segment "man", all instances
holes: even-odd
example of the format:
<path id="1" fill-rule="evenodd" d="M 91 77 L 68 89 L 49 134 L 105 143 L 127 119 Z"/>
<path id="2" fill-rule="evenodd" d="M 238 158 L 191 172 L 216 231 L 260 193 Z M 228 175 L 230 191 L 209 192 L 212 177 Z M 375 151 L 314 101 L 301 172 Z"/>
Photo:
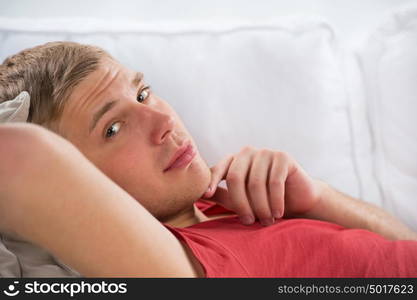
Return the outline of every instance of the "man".
<path id="1" fill-rule="evenodd" d="M 0 180 L 9 183 L 0 189 L 0 230 L 15 233 L 44 247 L 86 276 L 359 276 L 411 276 L 417 273 L 417 243 L 403 240 L 417 240 L 417 235 L 396 219 L 380 209 L 342 194 L 322 182 L 312 179 L 289 154 L 271 150 L 247 147 L 237 154 L 228 157 L 210 169 L 200 156 L 194 141 L 173 109 L 163 100 L 156 96 L 145 82 L 142 74 L 125 68 L 99 48 L 79 44 L 57 42 L 29 49 L 6 60 L 1 67 L 1 101 L 11 99 L 24 89 L 31 95 L 31 108 L 28 121 L 39 124 L 64 137 L 67 141 L 50 132 L 33 125 L 0 125 L 0 138 L 5 142 L 0 147 L 0 156 L 9 158 L 0 168 Z M 250 248 L 245 241 L 248 237 L 264 252 L 258 260 L 247 254 Z M 373 263 L 364 253 L 372 246 L 379 251 Z M 215 207 L 203 201 L 193 205 L 201 197 L 222 205 Z M 329 264 L 326 255 L 343 255 Z M 225 178 L 228 189 L 217 188 L 218 183 Z M 204 207 L 217 213 L 210 216 L 199 209 Z M 343 227 L 365 229 L 370 231 L 349 231 Z M 358 256 L 357 261 L 346 266 L 346 261 Z M 235 212 L 246 226 L 236 223 Z M 27 157 L 27 144 L 31 147 L 31 158 Z M 324 220 L 335 224 L 309 220 L 305 218 Z M 315 259 L 311 263 L 311 251 L 316 251 Z M 385 260 L 388 253 L 395 254 L 391 259 Z M 380 237 L 390 239 L 404 241 L 391 242 Z M 406 262 L 409 267 L 395 266 Z M 385 266 L 378 267 L 384 257 Z"/>

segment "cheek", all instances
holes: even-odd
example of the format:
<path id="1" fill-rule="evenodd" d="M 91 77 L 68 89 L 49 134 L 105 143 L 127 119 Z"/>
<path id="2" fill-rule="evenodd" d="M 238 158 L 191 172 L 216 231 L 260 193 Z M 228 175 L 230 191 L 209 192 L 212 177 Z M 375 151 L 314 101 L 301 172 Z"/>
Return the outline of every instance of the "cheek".
<path id="1" fill-rule="evenodd" d="M 139 180 L 142 181 L 150 176 L 152 178 L 156 176 L 152 156 L 146 153 L 141 154 L 135 153 L 127 153 L 121 158 L 122 162 L 122 167 L 121 174 L 126 177 L 126 181 L 131 180 L 135 182 Z"/>
<path id="2" fill-rule="evenodd" d="M 142 149 L 137 145 L 131 145 L 129 148 L 119 149 L 111 153 L 107 153 L 106 158 L 102 157 L 100 164 L 102 171 L 114 181 L 121 186 L 125 188 L 129 188 L 133 185 L 141 181 L 152 180 L 156 177 L 155 168 L 153 162 L 152 155 Z"/>

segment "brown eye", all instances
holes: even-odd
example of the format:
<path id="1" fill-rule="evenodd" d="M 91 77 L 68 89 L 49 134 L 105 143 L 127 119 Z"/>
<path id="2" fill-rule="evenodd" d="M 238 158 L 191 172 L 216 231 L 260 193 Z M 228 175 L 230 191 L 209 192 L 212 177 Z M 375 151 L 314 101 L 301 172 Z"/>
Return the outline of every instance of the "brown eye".
<path id="1" fill-rule="evenodd" d="M 114 136 L 119 132 L 121 125 L 120 121 L 115 123 L 113 123 L 106 131 L 105 136 L 106 138 L 110 138 Z"/>
<path id="2" fill-rule="evenodd" d="M 146 86 L 148 87 L 143 88 L 137 96 L 137 101 L 141 103 L 145 101 L 148 98 L 149 94 L 149 90 L 150 86 Z"/>

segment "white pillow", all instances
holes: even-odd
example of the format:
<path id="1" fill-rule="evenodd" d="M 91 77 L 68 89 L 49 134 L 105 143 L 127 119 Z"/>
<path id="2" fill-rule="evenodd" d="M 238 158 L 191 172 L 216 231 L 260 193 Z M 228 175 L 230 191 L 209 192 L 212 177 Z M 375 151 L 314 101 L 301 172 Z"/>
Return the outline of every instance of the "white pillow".
<path id="1" fill-rule="evenodd" d="M 393 14 L 390 20 L 380 27 L 358 53 L 364 71 L 369 103 L 369 115 L 374 135 L 375 154 L 374 159 L 374 171 L 383 195 L 383 206 L 417 230 L 417 99 L 417 8 L 400 11 Z"/>
<path id="2" fill-rule="evenodd" d="M 25 48 L 50 40 L 69 40 L 101 46 L 127 66 L 144 72 L 147 80 L 158 94 L 169 102 L 176 109 L 195 138 L 201 152 L 211 166 L 225 155 L 238 151 L 245 145 L 283 150 L 292 154 L 312 176 L 320 178 L 352 196 L 360 197 L 359 190 L 360 182 L 356 173 L 345 83 L 341 69 L 335 34 L 329 25 L 320 20 L 305 17 L 282 19 L 264 24 L 205 24 L 197 26 L 184 24 L 172 27 L 135 23 L 117 22 L 72 20 L 68 21 L 44 20 L 13 22 L 7 19 L 0 19 L 0 59 Z"/>
<path id="3" fill-rule="evenodd" d="M 26 122 L 29 114 L 30 102 L 30 97 L 27 91 L 23 91 L 13 99 L 4 101 L 0 103 L 0 123 L 9 122 Z"/>

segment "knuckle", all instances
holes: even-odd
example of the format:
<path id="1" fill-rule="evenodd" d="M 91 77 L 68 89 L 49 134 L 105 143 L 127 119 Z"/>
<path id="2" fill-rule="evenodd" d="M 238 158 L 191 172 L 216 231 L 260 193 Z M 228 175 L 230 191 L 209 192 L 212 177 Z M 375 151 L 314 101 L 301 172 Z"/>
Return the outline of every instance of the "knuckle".
<path id="1" fill-rule="evenodd" d="M 290 157 L 290 156 L 287 152 L 283 151 L 280 151 L 280 156 L 285 159 L 289 159 Z"/>
<path id="2" fill-rule="evenodd" d="M 288 152 L 280 151 L 275 151 L 273 155 L 274 157 L 275 158 L 279 160 L 284 160 L 288 158 L 290 156 L 286 153 Z"/>
<path id="3" fill-rule="evenodd" d="M 235 154 L 234 156 L 234 154 L 230 154 L 226 156 L 225 160 L 228 161 L 234 159 Z"/>
<path id="4" fill-rule="evenodd" d="M 249 153 L 254 151 L 256 149 L 252 146 L 248 146 L 250 145 L 242 147 L 241 151 L 239 152 L 244 153 Z"/>
<path id="5" fill-rule="evenodd" d="M 283 182 L 283 180 L 277 177 L 271 177 L 269 181 L 270 186 L 271 185 L 280 186 Z"/>
<path id="6" fill-rule="evenodd" d="M 214 166 L 217 166 L 223 165 L 228 162 L 234 158 L 234 155 L 233 154 L 229 154 L 225 156 L 220 160 L 220 162 L 219 163 Z"/>
<path id="7" fill-rule="evenodd" d="M 260 149 L 259 149 L 258 153 L 261 155 L 269 155 L 272 151 L 266 148 L 262 148 Z"/>

